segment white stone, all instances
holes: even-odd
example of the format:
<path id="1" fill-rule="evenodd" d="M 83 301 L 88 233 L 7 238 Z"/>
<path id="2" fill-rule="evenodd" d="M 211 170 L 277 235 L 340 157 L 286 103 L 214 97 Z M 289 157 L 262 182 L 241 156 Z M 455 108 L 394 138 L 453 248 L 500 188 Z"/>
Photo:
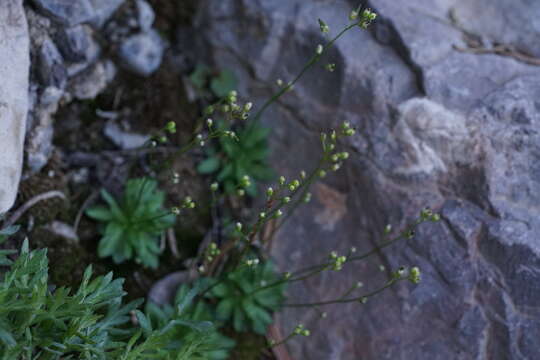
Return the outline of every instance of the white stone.
<path id="1" fill-rule="evenodd" d="M 27 23 L 21 0 L 1 0 L 0 5 L 0 134 L 0 213 L 6 212 L 14 203 L 17 193 L 23 162 L 23 149 L 28 108 L 28 87 L 30 62 L 29 55 L 29 39 Z"/>

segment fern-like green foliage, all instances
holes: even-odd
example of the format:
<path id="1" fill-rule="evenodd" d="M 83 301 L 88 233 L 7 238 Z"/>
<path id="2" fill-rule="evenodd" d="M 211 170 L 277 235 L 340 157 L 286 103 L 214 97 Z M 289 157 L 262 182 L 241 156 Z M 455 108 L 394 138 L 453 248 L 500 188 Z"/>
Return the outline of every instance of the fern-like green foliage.
<path id="1" fill-rule="evenodd" d="M 69 288 L 52 288 L 48 283 L 48 261 L 45 249 L 30 251 L 26 240 L 19 257 L 10 266 L 0 282 L 0 359 L 5 360 L 140 360 L 147 359 L 170 360 L 211 360 L 215 359 L 201 354 L 211 354 L 216 342 L 213 338 L 215 331 L 211 323 L 178 318 L 166 319 L 153 327 L 151 320 L 137 308 L 142 301 L 135 301 L 122 306 L 123 288 L 123 279 L 113 279 L 112 273 L 92 279 L 92 269 L 88 266 L 77 291 L 73 293 Z M 187 296 L 193 298 L 193 294 Z"/>
<path id="2" fill-rule="evenodd" d="M 185 284 L 180 286 L 175 297 L 174 306 L 169 305 L 159 306 L 151 302 L 146 303 L 145 312 L 148 318 L 155 327 L 163 327 L 171 321 L 187 321 L 196 323 L 211 322 L 215 322 L 215 317 L 211 307 L 202 300 L 195 301 L 195 295 L 198 293 L 199 286 L 192 287 Z M 215 330 L 206 332 L 205 341 L 198 346 L 194 347 L 190 355 L 192 359 L 211 360 L 226 360 L 229 356 L 229 352 L 234 346 L 236 342 Z M 176 339 L 189 339 L 192 335 L 192 330 L 187 327 L 177 329 Z"/>
<path id="3" fill-rule="evenodd" d="M 217 318 L 223 321 L 227 321 L 231 323 L 236 331 L 242 332 L 251 330 L 260 334 L 265 334 L 267 326 L 272 322 L 271 313 L 277 310 L 284 298 L 284 284 L 262 289 L 264 286 L 275 283 L 279 280 L 278 276 L 273 270 L 273 265 L 269 262 L 252 267 L 240 267 L 234 271 L 226 275 L 225 279 L 211 288 L 211 296 L 218 299 L 218 303 L 216 309 Z"/>
<path id="4" fill-rule="evenodd" d="M 117 327 L 129 320 L 128 313 L 137 306 L 139 302 L 133 302 L 125 306 L 121 306 L 120 300 L 124 294 L 122 287 L 122 279 L 112 280 L 112 273 L 90 281 L 92 270 L 88 267 L 84 274 L 84 278 L 78 290 L 73 295 L 68 288 L 59 288 L 52 292 L 48 285 L 48 262 L 45 249 L 30 252 L 26 241 L 18 258 L 4 276 L 0 285 L 0 359 L 92 359 L 119 358 L 124 350 L 116 345 L 116 341 L 129 334 Z"/>
<path id="5" fill-rule="evenodd" d="M 104 223 L 102 231 L 103 235 L 99 243 L 98 252 L 100 257 L 112 257 L 115 263 L 121 263 L 132 258 L 146 266 L 154 268 L 158 266 L 158 257 L 160 253 L 158 238 L 164 230 L 174 225 L 175 217 L 171 212 L 163 209 L 164 192 L 157 190 L 157 182 L 148 178 L 141 178 L 128 180 L 121 202 L 117 202 L 112 195 L 103 189 L 100 193 L 108 206 L 96 206 L 85 211 L 88 216 Z"/>
<path id="6" fill-rule="evenodd" d="M 267 160 L 269 154 L 268 139 L 269 129 L 264 127 L 257 122 L 253 122 L 247 126 L 245 126 L 237 132 L 237 139 L 223 136 L 219 138 L 218 142 L 216 147 L 209 147 L 207 153 L 207 158 L 199 164 L 198 171 L 203 174 L 216 174 L 216 179 L 223 184 L 226 193 L 230 194 L 234 193 L 241 183 L 243 177 L 247 175 L 253 180 L 250 185 L 245 189 L 248 195 L 253 196 L 257 195 L 256 181 L 262 181 L 269 180 L 273 177 L 273 172 L 270 167 Z"/>

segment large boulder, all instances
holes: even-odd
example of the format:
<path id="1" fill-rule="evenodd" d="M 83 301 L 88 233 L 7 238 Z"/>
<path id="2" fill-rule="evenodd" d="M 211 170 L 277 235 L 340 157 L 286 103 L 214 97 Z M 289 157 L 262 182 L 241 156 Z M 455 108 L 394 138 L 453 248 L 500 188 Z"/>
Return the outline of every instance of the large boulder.
<path id="1" fill-rule="evenodd" d="M 29 39 L 26 19 L 21 0 L 5 0 L 0 3 L 0 51 L 0 101 L 0 142 L 2 151 L 0 151 L 0 213 L 7 211 L 13 204 L 16 197 L 23 161 L 23 148 L 28 107 L 28 87 L 30 62 L 29 57 Z"/>
<path id="2" fill-rule="evenodd" d="M 504 1 L 412 0 L 398 4 L 392 0 L 372 0 L 367 4 L 380 14 L 370 31 L 354 29 L 345 35 L 321 61 L 337 63 L 337 70 L 331 74 L 321 66 L 314 66 L 301 81 L 263 116 L 263 121 L 273 129 L 274 166 L 289 178 L 314 166 L 319 149 L 319 132 L 335 126 L 347 119 L 360 133 L 342 146 L 352 154 L 344 169 L 313 187 L 314 202 L 300 211 L 281 229 L 274 243 L 273 254 L 284 272 L 323 261 L 332 249 L 345 254 L 353 245 L 360 253 L 382 243 L 385 224 L 393 224 L 396 233 L 406 227 L 425 206 L 441 212 L 441 222 L 421 224 L 414 238 L 392 246 L 362 262 L 348 264 L 340 273 L 326 273 L 289 288 L 290 302 L 312 302 L 336 298 L 359 280 L 365 284 L 357 293 L 378 288 L 388 277 L 389 271 L 403 265 L 417 265 L 423 270 L 423 281 L 417 286 L 403 283 L 363 304 L 355 303 L 320 308 L 329 314 L 323 320 L 315 309 L 286 309 L 277 320 L 285 335 L 301 322 L 313 332 L 309 340 L 295 338 L 287 345 L 294 359 L 539 359 L 540 309 L 536 298 L 540 290 L 539 196 L 540 192 L 540 69 L 531 58 L 538 53 L 536 18 L 525 0 L 506 5 Z M 251 0 L 225 0 L 200 6 L 199 23 L 208 44 L 201 47 L 201 55 L 212 59 L 220 68 L 234 68 L 239 78 L 239 93 L 259 104 L 275 90 L 275 79 L 290 81 L 325 38 L 319 32 L 317 18 L 327 21 L 334 34 L 347 23 L 347 15 L 357 1 Z M 506 51 L 495 50 L 503 42 Z"/>

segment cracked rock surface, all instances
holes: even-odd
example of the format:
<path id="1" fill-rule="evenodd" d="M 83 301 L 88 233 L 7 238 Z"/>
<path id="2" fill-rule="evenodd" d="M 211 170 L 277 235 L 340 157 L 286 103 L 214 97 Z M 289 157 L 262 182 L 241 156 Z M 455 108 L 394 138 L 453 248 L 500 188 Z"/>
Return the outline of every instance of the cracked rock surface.
<path id="1" fill-rule="evenodd" d="M 365 284 L 359 293 L 377 288 L 386 280 L 389 271 L 403 265 L 421 267 L 424 280 L 417 286 L 403 283 L 363 304 L 323 307 L 329 315 L 322 320 L 316 310 L 286 310 L 278 319 L 283 334 L 288 334 L 300 322 L 313 333 L 308 340 L 295 338 L 288 347 L 294 359 L 539 359 L 540 306 L 537 300 L 540 292 L 540 114 L 540 76 L 538 38 L 537 4 L 523 0 L 510 3 L 499 0 L 412 0 L 398 4 L 392 0 L 372 0 L 368 5 L 380 15 L 369 31 L 349 31 L 321 61 L 337 63 L 336 71 L 328 74 L 322 66 L 314 66 L 298 85 L 267 112 L 262 120 L 274 130 L 274 166 L 288 178 L 313 167 L 320 147 L 318 133 L 348 120 L 360 134 L 343 145 L 352 156 L 341 171 L 313 188 L 313 201 L 278 233 L 273 251 L 283 272 L 322 262 L 333 249 L 344 254 L 354 245 L 360 254 L 384 240 L 381 235 L 386 224 L 392 224 L 397 234 L 426 206 L 441 213 L 441 222 L 422 224 L 412 240 L 401 242 L 365 261 L 347 265 L 339 274 L 329 273 L 289 288 L 290 302 L 309 302 L 333 299 L 359 280 Z M 251 0 L 224 0 L 202 8 L 198 21 L 209 45 L 204 48 L 220 68 L 234 68 L 239 78 L 239 93 L 259 104 L 274 91 L 275 79 L 290 80 L 324 40 L 317 25 L 317 18 L 323 19 L 335 33 L 346 24 L 348 14 L 355 1 Z"/>
<path id="2" fill-rule="evenodd" d="M 12 205 L 15 199 L 21 174 L 23 157 L 23 148 L 28 107 L 28 83 L 30 63 L 29 56 L 29 39 L 27 23 L 22 4 L 22 0 L 5 0 L 0 3 L 0 80 L 0 132 L 0 184 L 0 213 L 7 211 Z"/>

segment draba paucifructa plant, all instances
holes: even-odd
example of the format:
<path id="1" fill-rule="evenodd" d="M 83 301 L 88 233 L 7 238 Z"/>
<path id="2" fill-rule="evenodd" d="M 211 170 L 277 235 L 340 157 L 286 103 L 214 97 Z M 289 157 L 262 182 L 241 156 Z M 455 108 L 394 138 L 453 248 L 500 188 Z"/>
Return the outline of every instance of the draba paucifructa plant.
<path id="1" fill-rule="evenodd" d="M 195 322 L 196 323 L 208 322 L 213 324 L 215 328 L 213 330 L 206 333 L 204 342 L 194 350 L 192 355 L 194 359 L 216 360 L 225 360 L 229 358 L 229 352 L 235 345 L 235 341 L 218 332 L 217 328 L 219 325 L 216 319 L 213 308 L 207 303 L 203 301 L 197 301 L 196 297 L 201 288 L 202 281 L 197 281 L 194 287 L 187 284 L 182 284 L 177 291 L 173 305 L 158 306 L 152 302 L 147 302 L 145 309 L 146 314 L 153 326 L 159 328 L 163 327 L 172 320 Z M 175 337 L 179 339 L 187 339 L 191 336 L 196 336 L 190 328 L 185 327 L 176 329 L 177 333 Z"/>
<path id="2" fill-rule="evenodd" d="M 251 196 L 256 196 L 257 190 L 256 181 L 263 181 L 270 180 L 273 175 L 267 160 L 269 153 L 268 138 L 269 130 L 256 122 L 251 124 L 243 124 L 239 127 L 235 138 L 229 137 L 220 137 L 215 145 L 207 148 L 207 158 L 198 165 L 198 171 L 202 174 L 216 174 L 216 180 L 223 184 L 224 190 L 228 194 L 244 191 Z M 246 176 L 252 180 L 246 186 L 245 181 Z"/>
<path id="3" fill-rule="evenodd" d="M 154 268 L 158 266 L 158 258 L 160 254 L 159 237 L 165 230 L 173 226 L 175 222 L 175 216 L 169 211 L 163 209 L 164 193 L 158 190 L 156 181 L 148 178 L 128 179 L 122 199 L 118 203 L 110 193 L 103 189 L 100 194 L 108 206 L 96 206 L 89 208 L 86 212 L 87 216 L 102 222 L 104 226 L 102 230 L 103 235 L 98 246 L 98 256 L 103 257 L 112 257 L 115 263 L 121 263 L 132 258 L 146 266 Z"/>
<path id="4" fill-rule="evenodd" d="M 327 300 L 304 303 L 284 302 L 279 299 L 271 303 L 266 303 L 266 313 L 258 312 L 253 305 L 253 297 L 262 292 L 268 293 L 271 289 L 280 288 L 287 284 L 305 280 L 326 271 L 340 272 L 347 265 L 364 259 L 402 239 L 412 239 L 415 227 L 424 222 L 439 220 L 439 216 L 428 209 L 423 210 L 418 218 L 404 230 L 393 236 L 391 227 L 387 225 L 382 234 L 384 240 L 374 249 L 359 255 L 355 246 L 343 253 L 336 251 L 329 252 L 327 259 L 318 264 L 283 274 L 263 283 L 251 282 L 236 274 L 250 274 L 255 277 L 257 269 L 252 266 L 254 259 L 246 260 L 255 248 L 267 258 L 267 251 L 277 230 L 284 224 L 301 204 L 310 201 L 311 197 L 309 190 L 312 184 L 332 172 L 338 171 L 349 157 L 349 152 L 338 149 L 348 137 L 354 136 L 356 129 L 346 120 L 337 128 L 321 133 L 322 155 L 317 165 L 310 171 L 300 171 L 297 177 L 290 179 L 280 176 L 278 182 L 266 190 L 266 200 L 260 210 L 255 212 L 256 218 L 246 223 L 238 222 L 235 226 L 235 234 L 218 246 L 213 241 L 204 252 L 205 256 L 199 259 L 198 270 L 204 276 L 211 277 L 215 280 L 204 293 L 220 298 L 218 316 L 231 318 L 234 327 L 238 330 L 244 330 L 250 328 L 262 334 L 269 321 L 269 314 L 280 305 L 284 307 L 311 307 L 321 312 L 321 316 L 327 314 L 319 308 L 331 304 L 353 303 L 364 304 L 372 297 L 400 281 L 409 281 L 415 284 L 420 281 L 420 270 L 416 267 L 401 267 L 394 271 L 388 271 L 388 281 L 373 290 L 362 292 L 363 286 L 362 282 L 356 282 L 345 292 Z M 247 127 L 257 124 L 265 110 L 282 96 L 293 90 L 294 86 L 310 68 L 320 61 L 330 47 L 345 33 L 354 28 L 367 28 L 377 15 L 370 10 L 359 7 L 349 15 L 350 24 L 346 26 L 334 37 L 329 39 L 326 43 L 315 46 L 312 56 L 297 76 L 288 82 L 278 81 L 279 90 L 257 110 L 254 116 L 249 115 L 252 106 L 250 102 L 243 105 L 238 104 L 236 91 L 231 92 L 218 102 L 205 108 L 209 130 L 214 122 L 210 117 L 224 117 L 231 123 L 236 120 L 244 120 Z M 299 323 L 284 339 L 271 339 L 270 346 L 276 346 L 297 335 L 308 336 L 311 332 Z M 247 174 L 241 177 L 239 186 L 240 190 L 249 186 L 251 181 Z M 319 19 L 320 31 L 327 35 L 331 29 L 323 20 Z M 336 65 L 329 63 L 324 66 L 330 72 L 335 71 Z M 212 192 L 218 192 L 221 184 L 215 183 L 211 185 Z M 234 140 L 239 138 L 234 132 L 229 131 L 230 138 Z M 259 322 L 254 328 L 253 317 Z M 219 197 L 214 196 L 215 203 L 219 203 Z M 217 161 L 211 166 L 206 164 L 209 168 L 216 167 Z M 237 299 L 222 302 L 231 298 Z"/>
<path id="5" fill-rule="evenodd" d="M 245 265 L 225 274 L 223 278 L 210 289 L 209 296 L 218 300 L 216 310 L 217 319 L 230 323 L 236 331 L 242 332 L 247 331 L 253 331 L 265 335 L 268 325 L 272 322 L 272 313 L 278 309 L 284 298 L 284 291 L 285 283 L 263 289 L 265 285 L 276 282 L 280 277 L 273 271 L 273 265 L 269 262 L 259 263 L 258 259 L 249 259 Z"/>

